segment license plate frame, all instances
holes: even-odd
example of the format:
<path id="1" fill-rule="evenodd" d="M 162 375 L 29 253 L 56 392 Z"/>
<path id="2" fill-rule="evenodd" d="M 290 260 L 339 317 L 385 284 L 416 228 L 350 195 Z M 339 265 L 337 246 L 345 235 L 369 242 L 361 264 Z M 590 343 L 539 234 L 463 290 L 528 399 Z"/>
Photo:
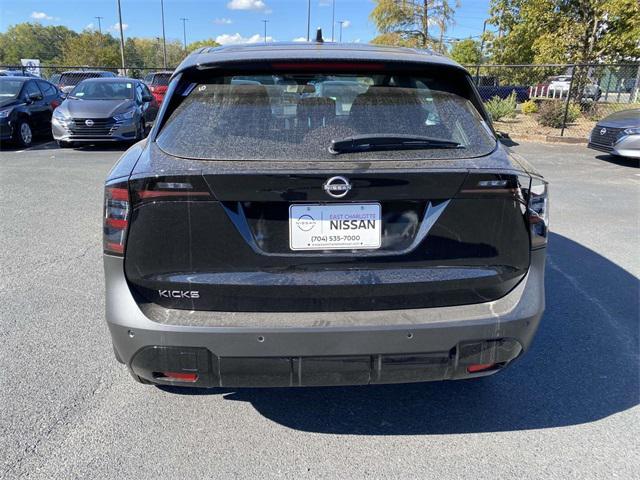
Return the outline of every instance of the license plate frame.
<path id="1" fill-rule="evenodd" d="M 293 251 L 361 250 L 375 250 L 381 248 L 382 232 L 382 208 L 379 202 L 364 202 L 362 203 L 335 203 L 293 204 L 289 205 L 289 248 Z"/>

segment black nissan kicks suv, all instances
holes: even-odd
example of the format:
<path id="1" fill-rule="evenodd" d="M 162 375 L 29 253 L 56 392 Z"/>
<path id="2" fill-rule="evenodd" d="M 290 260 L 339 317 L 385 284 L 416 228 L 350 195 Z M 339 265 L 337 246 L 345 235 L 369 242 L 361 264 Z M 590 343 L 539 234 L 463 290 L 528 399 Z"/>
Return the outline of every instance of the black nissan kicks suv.
<path id="1" fill-rule="evenodd" d="M 547 184 L 526 161 L 497 142 L 491 123 L 466 69 L 443 56 L 415 49 L 321 43 L 205 47 L 191 54 L 175 71 L 150 137 L 127 150 L 106 180 L 104 212 L 104 262 L 106 281 L 106 316 L 116 356 L 143 383 L 207 387 L 347 385 L 461 379 L 490 375 L 506 367 L 529 347 L 544 309 L 544 268 L 548 221 Z"/>

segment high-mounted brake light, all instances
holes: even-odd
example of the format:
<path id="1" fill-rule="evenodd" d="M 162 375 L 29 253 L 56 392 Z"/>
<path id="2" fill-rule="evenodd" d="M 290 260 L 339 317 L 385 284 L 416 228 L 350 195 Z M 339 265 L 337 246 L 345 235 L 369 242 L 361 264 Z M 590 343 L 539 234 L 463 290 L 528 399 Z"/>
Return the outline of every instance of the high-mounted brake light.
<path id="1" fill-rule="evenodd" d="M 105 253 L 115 255 L 124 255 L 126 236 L 128 226 L 130 207 L 128 187 L 126 182 L 106 185 L 105 191 L 103 227 L 103 249 Z"/>

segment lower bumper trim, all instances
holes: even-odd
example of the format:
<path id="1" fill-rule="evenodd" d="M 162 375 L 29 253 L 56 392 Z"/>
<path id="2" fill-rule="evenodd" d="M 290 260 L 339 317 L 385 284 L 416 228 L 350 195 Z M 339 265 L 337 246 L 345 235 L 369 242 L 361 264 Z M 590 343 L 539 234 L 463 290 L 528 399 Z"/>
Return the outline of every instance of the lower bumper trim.
<path id="1" fill-rule="evenodd" d="M 279 387 L 357 385 L 418 382 L 468 378 L 489 375 L 518 357 L 523 350 L 518 340 L 506 338 L 460 343 L 450 351 L 407 354 L 399 354 L 297 357 L 219 357 L 205 348 L 194 347 L 154 346 L 144 347 L 135 354 L 130 364 L 133 374 L 152 383 L 168 385 L 186 385 L 198 387 Z M 161 372 L 197 373 L 197 381 L 185 383 L 164 378 Z M 498 364 L 494 370 L 469 374 L 466 367 L 477 364 Z"/>

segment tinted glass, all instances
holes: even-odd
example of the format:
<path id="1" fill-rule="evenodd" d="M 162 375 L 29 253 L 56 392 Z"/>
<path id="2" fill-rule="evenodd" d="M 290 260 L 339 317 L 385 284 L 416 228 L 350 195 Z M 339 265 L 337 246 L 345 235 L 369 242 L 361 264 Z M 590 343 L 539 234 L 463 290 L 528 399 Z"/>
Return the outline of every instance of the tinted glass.
<path id="1" fill-rule="evenodd" d="M 28 97 L 28 96 L 33 94 L 36 95 L 42 95 L 42 93 L 38 87 L 35 81 L 30 81 L 25 84 L 25 85 L 23 93 L 24 97 Z"/>
<path id="2" fill-rule="evenodd" d="M 47 82 L 42 81 L 38 81 L 38 84 L 44 95 L 48 97 L 53 96 L 55 96 L 57 92 L 54 86 Z"/>
<path id="3" fill-rule="evenodd" d="M 292 160 L 337 159 L 328 151 L 332 141 L 359 135 L 393 134 L 416 135 L 459 143 L 462 149 L 427 148 L 416 150 L 371 151 L 344 154 L 346 157 L 385 158 L 442 158 L 479 156 L 491 152 L 495 146 L 495 139 L 469 99 L 469 85 L 464 74 L 417 77 L 402 75 L 301 74 L 280 75 L 224 76 L 204 82 L 185 85 L 180 103 L 171 114 L 159 134 L 157 144 L 168 153 L 185 157 L 209 159 L 288 159 Z"/>
<path id="4" fill-rule="evenodd" d="M 157 86 L 166 86 L 168 85 L 171 74 L 164 74 L 160 73 L 162 74 L 157 74 L 154 76 L 152 85 Z"/>
<path id="5" fill-rule="evenodd" d="M 14 98 L 18 96 L 22 88 L 24 81 L 20 80 L 11 79 L 10 77 L 4 77 L 0 79 L 0 99 L 7 99 Z"/>
<path id="6" fill-rule="evenodd" d="M 134 87 L 134 82 L 118 81 L 87 81 L 77 85 L 70 94 L 69 96 L 86 100 L 106 100 L 129 99 L 133 99 Z"/>
<path id="7" fill-rule="evenodd" d="M 62 74 L 60 81 L 60 85 L 65 86 L 76 85 L 85 79 L 92 78 L 99 78 L 101 75 L 97 72 L 79 72 L 73 73 Z"/>

